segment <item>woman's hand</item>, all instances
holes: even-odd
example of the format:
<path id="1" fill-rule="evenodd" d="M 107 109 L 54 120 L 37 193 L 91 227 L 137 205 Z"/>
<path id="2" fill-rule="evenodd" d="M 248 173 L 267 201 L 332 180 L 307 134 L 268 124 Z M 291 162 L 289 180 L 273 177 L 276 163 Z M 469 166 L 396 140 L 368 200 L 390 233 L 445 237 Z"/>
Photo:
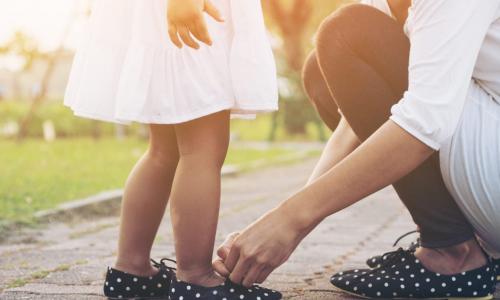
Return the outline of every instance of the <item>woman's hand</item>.
<path id="1" fill-rule="evenodd" d="M 240 233 L 232 234 L 218 250 L 219 259 L 215 260 L 213 266 L 223 276 L 229 276 L 230 280 L 235 283 L 250 287 L 255 283 L 261 283 L 279 266 L 286 262 L 306 233 L 301 231 L 294 221 L 293 216 L 285 214 L 278 208 L 268 213 Z"/>
<path id="2" fill-rule="evenodd" d="M 183 43 L 192 48 L 197 49 L 200 47 L 196 39 L 208 45 L 213 44 L 205 22 L 204 13 L 206 13 L 216 20 L 220 22 L 224 21 L 218 9 L 208 0 L 168 0 L 168 11 L 167 15 L 168 27 L 168 32 L 171 40 L 177 47 L 182 48 Z"/>

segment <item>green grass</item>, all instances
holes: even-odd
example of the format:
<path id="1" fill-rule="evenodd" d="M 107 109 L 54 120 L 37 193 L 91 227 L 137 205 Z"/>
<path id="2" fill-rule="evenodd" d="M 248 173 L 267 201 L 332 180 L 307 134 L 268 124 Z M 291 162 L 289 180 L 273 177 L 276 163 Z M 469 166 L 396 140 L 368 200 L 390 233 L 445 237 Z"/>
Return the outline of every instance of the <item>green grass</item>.
<path id="1" fill-rule="evenodd" d="M 30 222 L 34 212 L 55 207 L 62 202 L 88 196 L 103 191 L 122 187 L 125 180 L 130 170 L 139 157 L 143 154 L 147 146 L 146 141 L 135 139 L 128 139 L 121 141 L 110 139 L 95 140 L 82 138 L 78 139 L 59 140 L 53 143 L 48 143 L 38 140 L 29 140 L 20 144 L 13 141 L 0 140 L 0 224 L 7 221 L 24 222 Z M 290 150 L 272 148 L 267 150 L 231 148 L 228 155 L 227 163 L 244 165 L 256 160 L 267 159 L 272 160 L 294 153 Z"/>
<path id="2" fill-rule="evenodd" d="M 231 130 L 232 134 L 236 135 L 237 139 L 243 141 L 268 141 L 271 132 L 272 122 L 272 114 L 263 114 L 258 116 L 255 120 L 240 120 L 236 119 L 231 121 Z M 305 134 L 301 134 L 291 135 L 287 133 L 281 118 L 278 119 L 278 127 L 275 134 L 275 141 L 281 142 L 298 141 L 320 141 L 320 130 L 316 124 L 312 122 L 308 122 L 306 125 L 306 130 Z M 328 136 L 330 131 L 325 125 L 321 125 L 325 136 Z"/>

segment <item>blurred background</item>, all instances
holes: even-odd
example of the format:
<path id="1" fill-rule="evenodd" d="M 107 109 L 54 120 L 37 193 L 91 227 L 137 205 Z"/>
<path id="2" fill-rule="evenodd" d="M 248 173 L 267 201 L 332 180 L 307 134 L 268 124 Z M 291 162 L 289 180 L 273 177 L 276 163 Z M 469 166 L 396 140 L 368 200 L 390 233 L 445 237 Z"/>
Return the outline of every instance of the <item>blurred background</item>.
<path id="1" fill-rule="evenodd" d="M 130 169 L 147 147 L 147 128 L 141 125 L 121 126 L 76 118 L 62 103 L 66 83 L 71 66 L 74 52 L 89 16 L 92 0 L 0 0 L 0 233 L 15 224 L 31 225 L 36 223 L 35 213 L 53 208 L 65 202 L 121 187 Z M 235 120 L 232 125 L 232 143 L 227 164 L 243 170 L 301 159 L 305 156 L 319 155 L 321 144 L 331 134 L 320 121 L 304 94 L 300 79 L 302 64 L 308 52 L 312 49 L 314 33 L 321 21 L 339 6 L 350 1 L 344 0 L 262 0 L 279 70 L 280 109 L 278 113 L 260 116 L 254 121 Z"/>

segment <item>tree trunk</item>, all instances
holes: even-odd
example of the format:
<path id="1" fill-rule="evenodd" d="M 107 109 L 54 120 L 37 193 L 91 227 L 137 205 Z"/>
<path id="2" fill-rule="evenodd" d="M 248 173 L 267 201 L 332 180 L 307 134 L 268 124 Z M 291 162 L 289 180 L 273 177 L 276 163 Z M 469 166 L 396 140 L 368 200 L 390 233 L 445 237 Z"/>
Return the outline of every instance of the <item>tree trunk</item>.
<path id="1" fill-rule="evenodd" d="M 38 108 L 45 98 L 47 94 L 49 85 L 57 63 L 58 59 L 61 55 L 62 50 L 60 49 L 53 55 L 49 59 L 47 64 L 47 68 L 40 84 L 40 89 L 33 99 L 30 108 L 28 112 L 21 122 L 18 136 L 18 140 L 23 140 L 27 136 L 30 125 Z"/>

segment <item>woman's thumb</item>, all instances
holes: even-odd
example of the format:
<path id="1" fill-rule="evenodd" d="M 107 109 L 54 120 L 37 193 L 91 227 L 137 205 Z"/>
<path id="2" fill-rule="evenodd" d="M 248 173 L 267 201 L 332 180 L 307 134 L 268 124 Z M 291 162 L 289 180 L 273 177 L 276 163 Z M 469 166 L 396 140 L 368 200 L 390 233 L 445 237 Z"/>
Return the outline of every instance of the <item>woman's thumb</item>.
<path id="1" fill-rule="evenodd" d="M 207 0 L 205 0 L 205 4 L 204 11 L 218 22 L 224 22 L 224 20 L 219 10 L 215 7 L 211 1 Z"/>
<path id="2" fill-rule="evenodd" d="M 239 236 L 239 233 L 238 232 L 234 232 L 230 234 L 229 234 L 226 239 L 220 247 L 218 248 L 217 253 L 218 257 L 219 257 L 223 260 L 225 260 L 229 254 L 230 251 L 235 239 Z"/>

